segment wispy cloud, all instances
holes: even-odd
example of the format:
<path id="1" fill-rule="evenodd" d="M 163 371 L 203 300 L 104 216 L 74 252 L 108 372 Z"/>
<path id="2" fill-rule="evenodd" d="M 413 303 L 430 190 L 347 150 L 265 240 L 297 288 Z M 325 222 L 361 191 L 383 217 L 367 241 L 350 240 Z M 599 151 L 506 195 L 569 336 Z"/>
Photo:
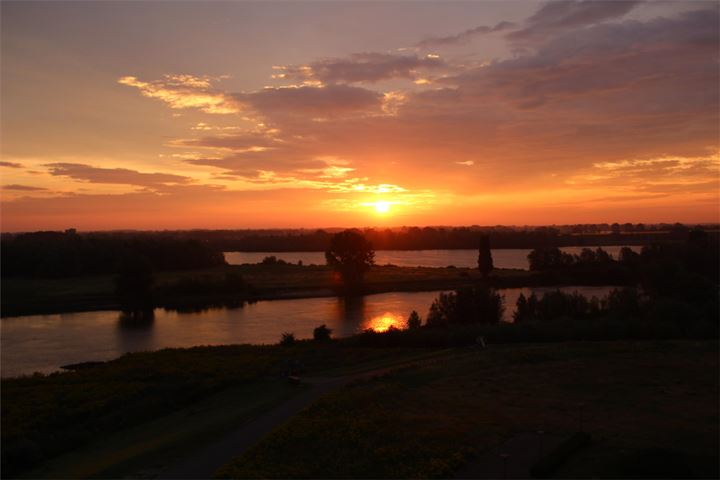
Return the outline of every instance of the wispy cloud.
<path id="1" fill-rule="evenodd" d="M 51 175 L 67 177 L 77 180 L 90 183 L 128 185 L 150 188 L 157 188 L 175 184 L 186 184 L 191 182 L 191 178 L 179 175 L 164 173 L 146 173 L 128 169 L 120 168 L 104 168 L 92 166 L 84 164 L 68 163 L 53 163 L 45 165 Z"/>
<path id="2" fill-rule="evenodd" d="M 477 37 L 510 30 L 516 27 L 515 23 L 506 21 L 502 21 L 493 26 L 479 26 L 465 30 L 457 34 L 440 37 L 430 37 L 419 42 L 415 47 L 422 48 L 426 48 L 450 46 L 464 44 Z"/>
<path id="3" fill-rule="evenodd" d="M 224 93 L 214 90 L 212 86 L 212 79 L 208 77 L 197 77 L 189 75 L 165 75 L 162 79 L 148 82 L 140 80 L 133 76 L 125 76 L 118 79 L 118 83 L 137 88 L 144 96 L 161 100 L 174 109 L 197 108 L 207 113 L 218 114 L 228 114 L 240 112 L 240 106 Z"/>
<path id="4" fill-rule="evenodd" d="M 403 79 L 416 80 L 423 71 L 431 71 L 443 68 L 447 65 L 441 58 L 436 55 L 423 56 L 365 52 L 353 54 L 347 57 L 318 60 L 307 65 L 276 66 L 273 77 L 277 79 L 301 81 L 314 84 L 357 83 L 371 83 L 393 79 Z"/>
<path id="5" fill-rule="evenodd" d="M 530 17 L 524 23 L 523 27 L 508 34 L 508 38 L 515 41 L 526 40 L 543 40 L 553 35 L 557 35 L 567 31 L 593 25 L 610 20 L 619 18 L 624 16 L 643 2 L 630 0 L 616 1 L 581 0 L 558 0 L 545 3 Z"/>
<path id="6" fill-rule="evenodd" d="M 18 168 L 23 168 L 23 165 L 19 163 L 15 162 L 4 161 L 0 161 L 0 166 L 11 168 L 20 169 Z"/>
<path id="7" fill-rule="evenodd" d="M 14 184 L 9 184 L 11 185 L 6 185 L 2 186 L 2 189 L 6 190 L 25 191 L 43 191 L 47 190 L 46 188 L 26 185 Z"/>

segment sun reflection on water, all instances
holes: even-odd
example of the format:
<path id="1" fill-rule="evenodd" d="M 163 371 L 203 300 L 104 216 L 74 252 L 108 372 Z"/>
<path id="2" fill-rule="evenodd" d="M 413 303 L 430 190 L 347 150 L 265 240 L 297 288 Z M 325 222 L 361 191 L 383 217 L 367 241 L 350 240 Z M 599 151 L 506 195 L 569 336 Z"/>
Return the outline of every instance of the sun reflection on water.
<path id="1" fill-rule="evenodd" d="M 403 316 L 397 313 L 386 312 L 382 314 L 371 318 L 365 323 L 364 328 L 367 329 L 371 329 L 377 332 L 384 332 L 388 330 L 392 327 L 400 329 L 404 328 L 406 321 Z"/>

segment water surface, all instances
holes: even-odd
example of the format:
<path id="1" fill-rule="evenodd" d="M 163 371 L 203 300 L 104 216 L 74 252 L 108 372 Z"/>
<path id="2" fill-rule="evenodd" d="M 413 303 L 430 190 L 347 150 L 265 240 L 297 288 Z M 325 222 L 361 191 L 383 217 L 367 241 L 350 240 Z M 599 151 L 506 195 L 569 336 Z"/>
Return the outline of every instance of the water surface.
<path id="1" fill-rule="evenodd" d="M 446 267 L 450 265 L 457 267 L 477 267 L 478 250 L 474 249 L 465 249 L 461 250 L 376 250 L 375 259 L 377 265 L 391 264 L 403 267 Z M 314 264 L 323 266 L 325 262 L 324 252 L 225 252 L 226 261 L 230 264 L 235 265 L 247 263 L 259 263 L 267 256 L 274 256 L 287 262 L 294 263 L 301 261 L 306 265 Z M 527 270 L 529 266 L 527 256 L 533 249 L 492 249 L 492 255 L 495 268 L 521 269 Z M 602 248 L 616 259 L 623 246 L 603 246 Z M 599 248 L 598 247 L 562 247 L 562 251 L 572 254 L 579 254 L 583 248 Z M 641 246 L 629 246 L 635 251 L 640 252 Z"/>
<path id="2" fill-rule="evenodd" d="M 220 308 L 197 313 L 181 313 L 156 309 L 154 321 L 139 324 L 122 321 L 118 311 L 103 311 L 10 317 L 0 320 L 1 339 L 0 372 L 3 377 L 54 371 L 61 365 L 97 360 L 107 360 L 116 358 L 127 352 L 153 350 L 171 347 L 188 347 L 200 345 L 239 344 L 243 343 L 262 344 L 277 343 L 283 332 L 293 332 L 297 338 L 311 338 L 313 329 L 323 323 L 332 329 L 335 337 L 349 336 L 369 328 L 381 331 L 393 326 L 403 329 L 411 311 L 416 309 L 423 319 L 439 291 L 428 292 L 395 292 L 372 295 L 348 300 L 336 297 L 262 301 L 234 309 Z M 500 290 L 505 298 L 505 321 L 511 321 L 516 301 L 520 293 L 527 295 L 533 292 L 540 294 L 556 289 L 551 287 L 533 287 Z M 586 296 L 604 296 L 613 287 L 562 287 L 562 291 L 577 291 Z"/>

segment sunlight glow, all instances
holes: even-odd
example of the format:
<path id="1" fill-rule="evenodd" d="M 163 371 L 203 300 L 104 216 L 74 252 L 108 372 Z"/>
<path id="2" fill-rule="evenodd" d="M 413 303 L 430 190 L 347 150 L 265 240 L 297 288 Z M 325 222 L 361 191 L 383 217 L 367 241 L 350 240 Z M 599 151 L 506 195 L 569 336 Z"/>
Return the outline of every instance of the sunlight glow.
<path id="1" fill-rule="evenodd" d="M 383 214 L 389 212 L 391 204 L 387 201 L 383 201 L 381 200 L 374 203 L 374 207 L 377 213 Z"/>
<path id="2" fill-rule="evenodd" d="M 384 314 L 371 318 L 365 327 L 378 332 L 383 332 L 387 331 L 391 328 L 396 328 L 400 329 L 404 328 L 405 319 L 397 313 L 385 312 Z"/>

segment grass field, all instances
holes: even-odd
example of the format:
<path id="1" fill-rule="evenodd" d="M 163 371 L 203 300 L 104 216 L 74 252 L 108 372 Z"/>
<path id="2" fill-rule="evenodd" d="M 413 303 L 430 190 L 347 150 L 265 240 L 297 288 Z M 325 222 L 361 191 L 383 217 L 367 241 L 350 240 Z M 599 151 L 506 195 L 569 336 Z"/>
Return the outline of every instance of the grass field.
<path id="1" fill-rule="evenodd" d="M 489 449 L 520 432 L 565 432 L 583 429 L 594 437 L 590 446 L 565 463 L 555 475 L 570 478 L 716 478 L 718 473 L 718 342 L 666 341 L 662 342 L 582 342 L 541 345 L 492 346 L 484 351 L 460 350 L 433 363 L 424 363 L 374 380 L 358 383 L 325 397 L 219 472 L 220 477 L 255 478 L 403 478 L 447 477 Z"/>
<path id="2" fill-rule="evenodd" d="M 113 276 L 94 276 L 50 279 L 2 278 L 2 316 L 110 309 L 117 309 L 118 305 L 114 293 Z M 194 278 L 212 282 L 223 278 L 229 273 L 240 274 L 252 288 L 251 296 L 261 299 L 332 295 L 338 281 L 330 268 L 322 266 L 268 265 L 240 265 L 188 271 L 160 272 L 155 275 L 158 291 L 185 278 Z M 456 288 L 471 283 L 479 278 L 479 272 L 473 269 L 375 266 L 366 276 L 366 293 Z M 520 283 L 529 276 L 529 272 L 517 270 L 497 270 L 497 278 Z M 173 297 L 157 299 L 162 303 L 187 305 L 195 300 L 202 302 L 209 298 L 201 296 L 195 299 L 187 295 L 177 295 Z M 236 299 L 237 295 L 215 295 L 209 300 L 218 301 Z"/>

